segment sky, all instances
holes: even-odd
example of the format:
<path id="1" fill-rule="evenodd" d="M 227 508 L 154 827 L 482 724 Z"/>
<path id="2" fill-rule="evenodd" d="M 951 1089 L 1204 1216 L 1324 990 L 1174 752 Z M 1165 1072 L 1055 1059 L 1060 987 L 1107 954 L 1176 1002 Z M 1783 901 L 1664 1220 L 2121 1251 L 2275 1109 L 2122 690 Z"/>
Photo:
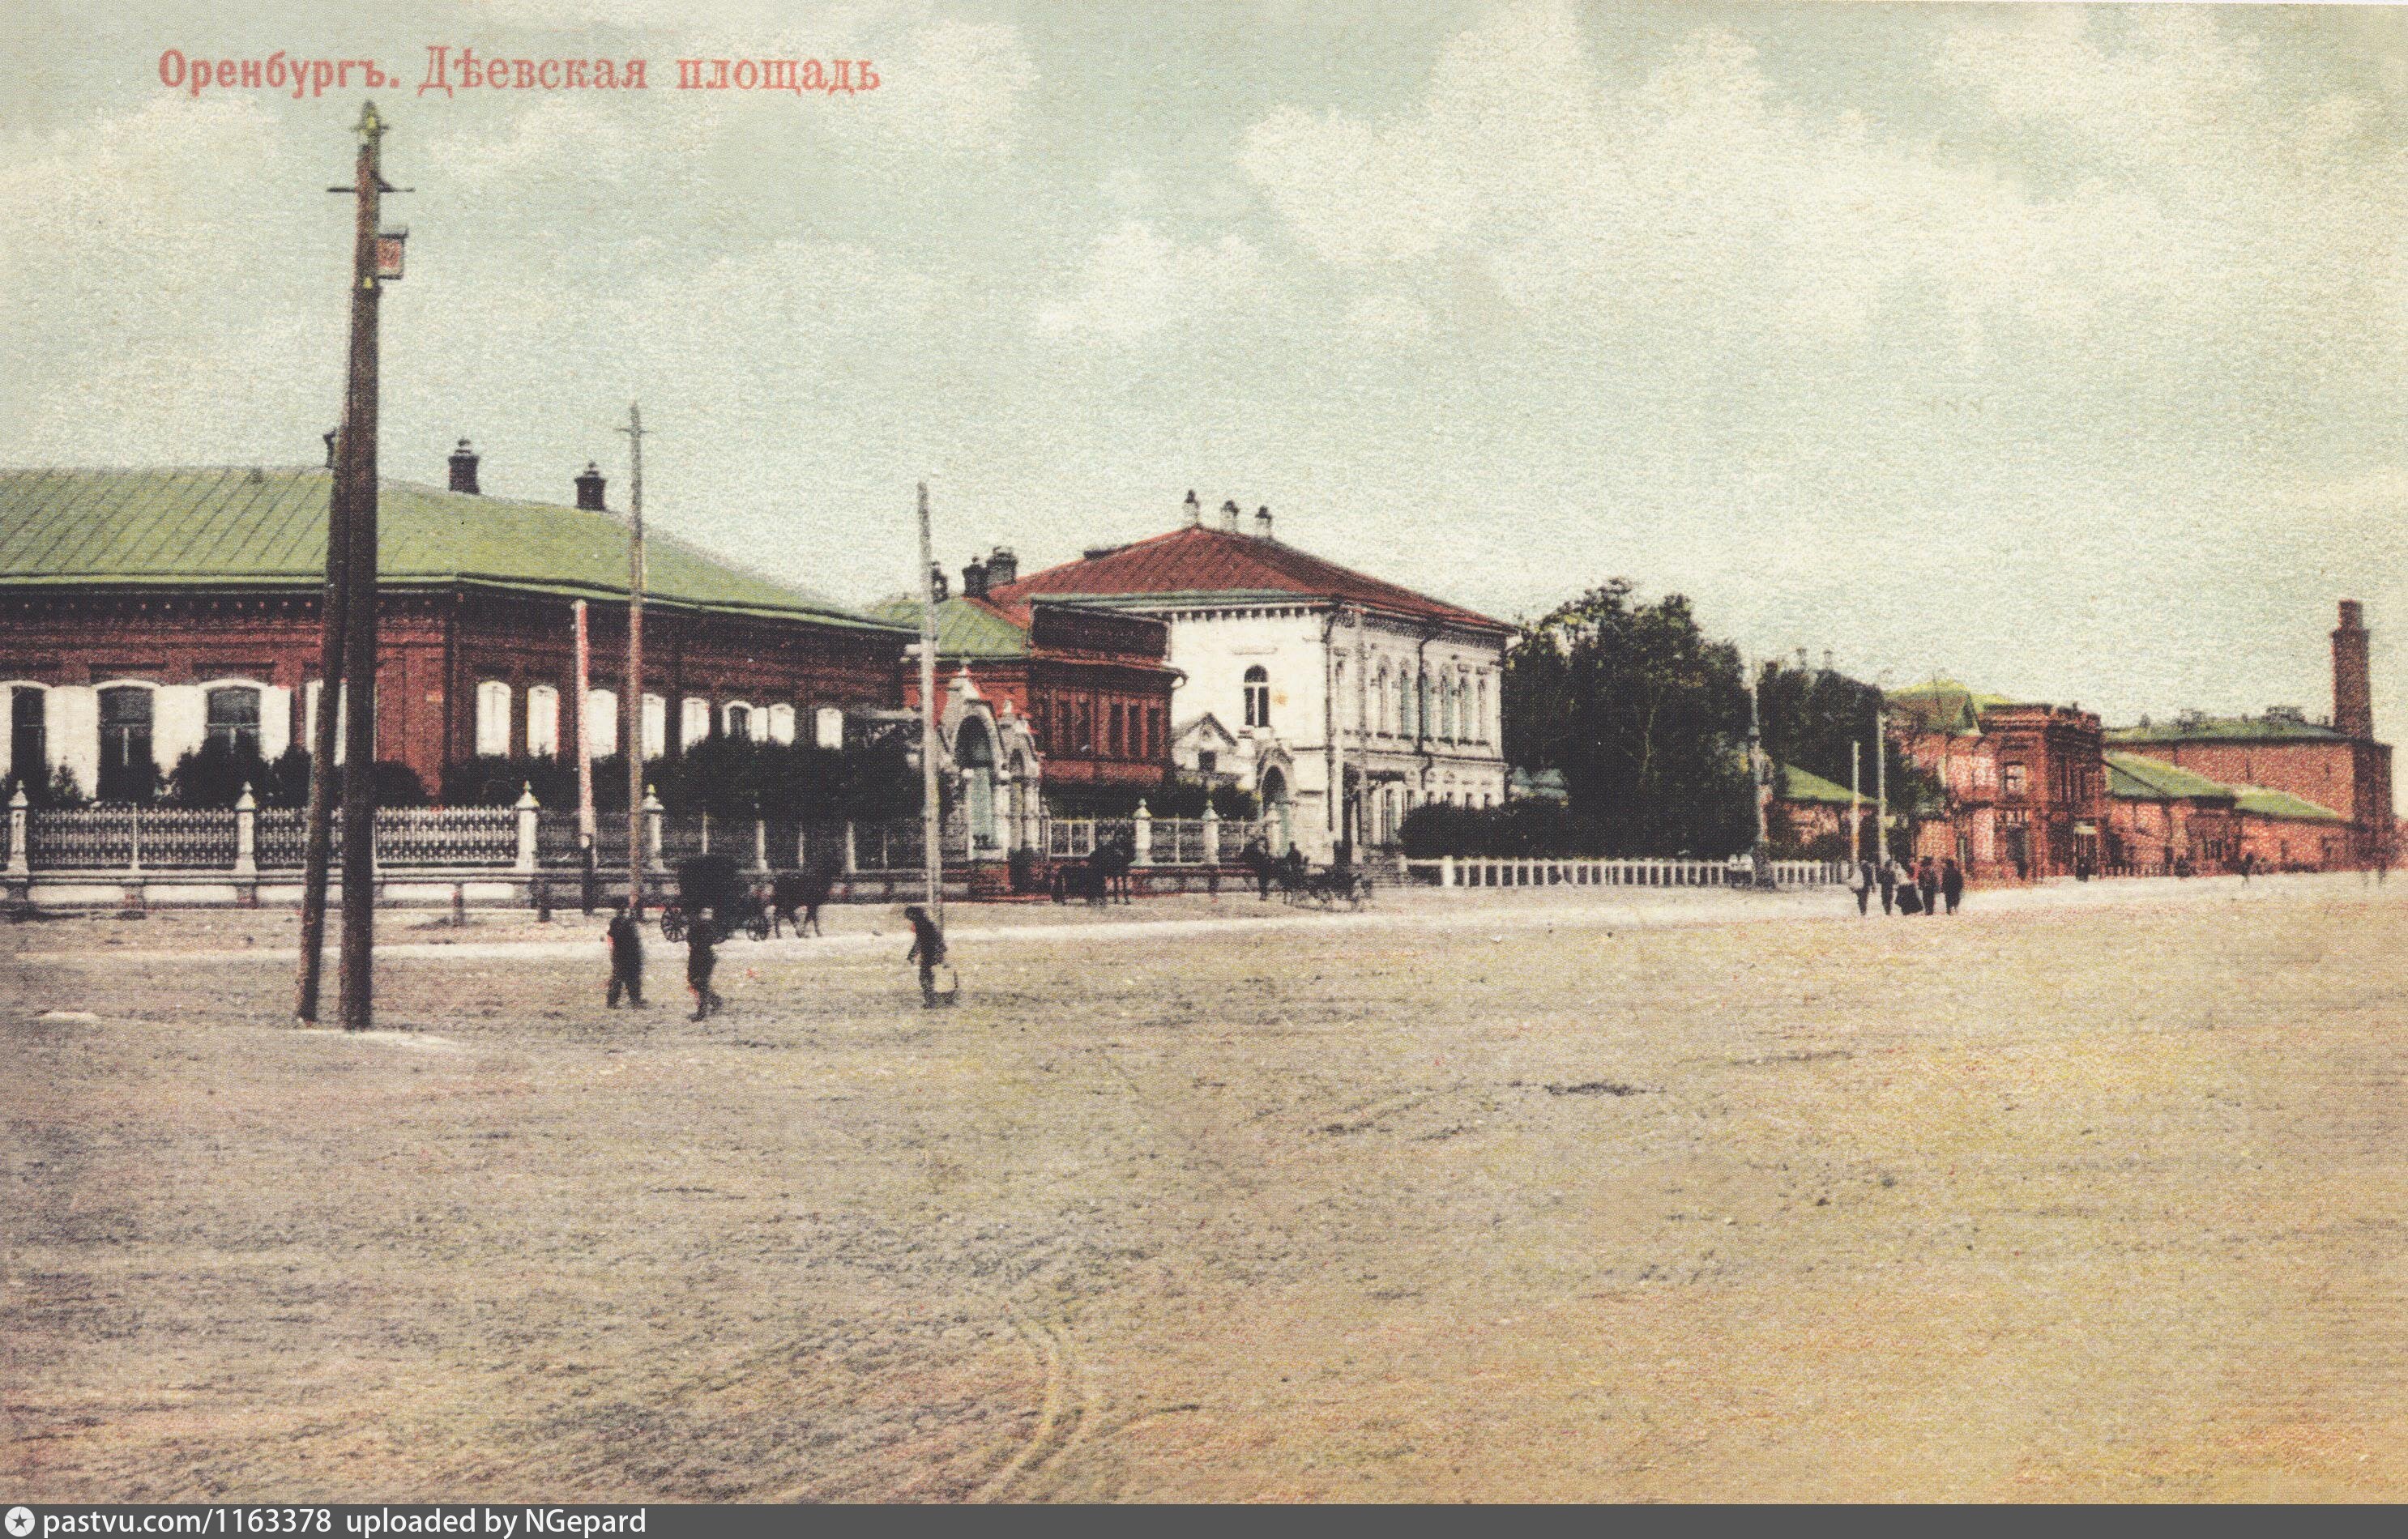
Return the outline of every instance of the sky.
<path id="1" fill-rule="evenodd" d="M 1945 675 L 2005 695 L 2078 703 L 2107 717 L 2330 707 L 2328 634 L 2340 596 L 2368 604 L 2380 732 L 2408 730 L 2408 577 L 2396 534 L 2407 504 L 2408 15 L 2374 8 L 1449 4 L 1147 4 L 515 0 L 337 7 L 18 3 L 0 33 L 0 464 L 317 463 L 340 395 L 350 207 L 341 198 L 365 95 L 387 117 L 388 222 L 408 225 L 408 276 L 383 299 L 382 473 L 439 484 L 454 440 L 476 442 L 487 492 L 564 501 L 590 458 L 624 499 L 626 406 L 643 404 L 649 519 L 800 587 L 866 604 L 911 580 L 913 482 L 928 480 L 945 564 L 1010 544 L 1026 570 L 1174 526 L 1183 494 L 1271 507 L 1283 540 L 1510 620 L 1614 577 L 1690 598 L 1708 628 L 1761 655 L 1798 649 L 1893 685 Z M 646 58 L 648 91 L 419 93 L 430 45 L 511 57 Z M 194 58 L 371 58 L 402 80 L 380 91 L 169 90 L 158 71 L 167 48 Z M 881 88 L 847 96 L 676 90 L 678 58 L 869 59 Z"/>

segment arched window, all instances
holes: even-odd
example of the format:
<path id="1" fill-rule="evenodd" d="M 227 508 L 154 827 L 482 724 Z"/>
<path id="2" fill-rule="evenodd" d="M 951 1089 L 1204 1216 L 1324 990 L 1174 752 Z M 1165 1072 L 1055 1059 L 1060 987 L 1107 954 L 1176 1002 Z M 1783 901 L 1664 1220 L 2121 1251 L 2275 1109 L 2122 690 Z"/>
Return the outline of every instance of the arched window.
<path id="1" fill-rule="evenodd" d="M 841 749 L 844 745 L 844 714 L 838 706 L 827 705 L 819 707 L 815 713 L 815 740 L 818 747 L 824 749 Z"/>
<path id="2" fill-rule="evenodd" d="M 205 698 L 205 741 L 239 757 L 257 758 L 261 755 L 262 692 L 255 685 L 228 685 L 208 689 Z"/>
<path id="3" fill-rule="evenodd" d="M 589 687 L 586 699 L 583 725 L 583 733 L 587 754 L 594 758 L 608 758 L 618 751 L 619 700 L 614 691 Z"/>
<path id="4" fill-rule="evenodd" d="M 710 701 L 705 697 L 689 696 L 682 699 L 681 706 L 680 748 L 689 748 L 706 739 L 710 734 L 712 715 Z"/>
<path id="5" fill-rule="evenodd" d="M 1387 663 L 1383 660 L 1374 677 L 1372 691 L 1372 726 L 1374 731 L 1383 735 L 1389 734 L 1392 730 L 1389 669 Z"/>
<path id="6" fill-rule="evenodd" d="M 48 690 L 40 687 L 16 686 L 9 691 L 9 728 L 8 772 L 22 787 L 36 788 L 47 784 L 50 777 L 47 738 Z"/>
<path id="7" fill-rule="evenodd" d="M 1342 729 L 1346 725 L 1350 711 L 1350 700 L 1347 688 L 1348 677 L 1345 661 L 1341 658 L 1335 661 L 1332 677 L 1333 700 L 1331 720 Z"/>
<path id="8" fill-rule="evenodd" d="M 648 760 L 661 757 L 666 751 L 667 717 L 666 697 L 647 692 L 642 697 L 640 714 L 643 756 Z"/>
<path id="9" fill-rule="evenodd" d="M 1243 706 L 1244 725 L 1250 728 L 1268 729 L 1270 725 L 1270 691 L 1267 669 L 1259 664 L 1248 667 L 1243 677 Z"/>
<path id="10" fill-rule="evenodd" d="M 125 685 L 100 690 L 98 697 L 102 758 L 98 775 L 97 793 L 101 801 L 147 800 L 156 782 L 156 767 L 152 753 L 153 691 L 148 686 Z"/>
<path id="11" fill-rule="evenodd" d="M 767 714 L 767 737 L 770 742 L 781 745 L 791 745 L 795 740 L 796 723 L 795 708 L 791 705 L 780 703 L 769 706 Z"/>
<path id="12" fill-rule="evenodd" d="M 509 757 L 511 731 L 512 688 L 507 681 L 484 680 L 478 685 L 476 692 L 475 751 L 478 756 Z"/>
<path id="13" fill-rule="evenodd" d="M 1476 742 L 1486 743 L 1490 741 L 1489 725 L 1488 676 L 1484 672 L 1476 677 L 1476 705 L 1477 709 L 1473 735 Z"/>
<path id="14" fill-rule="evenodd" d="M 752 726 L 753 709 L 748 703 L 738 701 L 726 704 L 723 708 L 723 730 L 727 738 L 750 741 L 753 734 Z"/>
<path id="15" fill-rule="evenodd" d="M 1414 737 L 1430 736 L 1431 679 L 1427 673 L 1424 671 L 1417 674 L 1414 683 Z"/>
<path id="16" fill-rule="evenodd" d="M 558 691 L 551 685 L 534 685 L 527 690 L 526 748 L 530 757 L 552 758 L 558 756 L 560 721 Z"/>

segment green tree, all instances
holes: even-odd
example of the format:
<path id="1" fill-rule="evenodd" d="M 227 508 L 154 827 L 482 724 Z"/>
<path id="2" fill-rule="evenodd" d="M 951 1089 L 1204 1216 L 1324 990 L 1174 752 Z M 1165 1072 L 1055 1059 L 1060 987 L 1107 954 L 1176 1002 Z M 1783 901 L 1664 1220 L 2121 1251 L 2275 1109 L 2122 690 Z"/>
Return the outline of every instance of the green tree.
<path id="1" fill-rule="evenodd" d="M 1604 855 L 1723 854 L 1747 848 L 1754 834 L 1754 815 L 1743 753 L 1748 708 L 1737 648 L 1705 636 L 1684 596 L 1673 594 L 1653 603 L 1633 603 L 1628 580 L 1615 579 L 1557 608 L 1524 632 L 1506 665 L 1503 689 L 1505 748 L 1511 761 L 1521 767 L 1561 771 L 1574 819 L 1594 830 Z"/>

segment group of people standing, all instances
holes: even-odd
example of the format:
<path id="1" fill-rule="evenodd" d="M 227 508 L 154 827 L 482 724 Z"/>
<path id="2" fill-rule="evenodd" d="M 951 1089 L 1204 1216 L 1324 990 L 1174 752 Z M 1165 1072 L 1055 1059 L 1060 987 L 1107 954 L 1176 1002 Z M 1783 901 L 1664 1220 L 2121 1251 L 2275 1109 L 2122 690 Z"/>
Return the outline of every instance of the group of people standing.
<path id="1" fill-rule="evenodd" d="M 1954 916 L 1959 906 L 1965 885 L 1963 869 L 1954 858 L 1934 860 L 1927 855 L 1911 866 L 1895 858 L 1880 864 L 1869 858 L 1859 860 L 1852 887 L 1861 914 L 1869 914 L 1871 896 L 1877 891 L 1884 914 L 1929 915 L 1942 911 Z"/>

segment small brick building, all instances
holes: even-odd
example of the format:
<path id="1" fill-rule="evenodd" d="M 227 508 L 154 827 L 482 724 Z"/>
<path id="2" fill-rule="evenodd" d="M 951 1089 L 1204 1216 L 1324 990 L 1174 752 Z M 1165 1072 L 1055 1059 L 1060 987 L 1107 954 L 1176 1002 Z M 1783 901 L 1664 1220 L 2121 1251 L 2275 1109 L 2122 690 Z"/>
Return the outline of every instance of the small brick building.
<path id="1" fill-rule="evenodd" d="M 2071 874 L 2083 862 L 2100 863 L 2109 801 L 2100 718 L 2074 706 L 2016 702 L 1979 694 L 1951 681 L 1941 680 L 1891 693 L 1889 731 L 1904 756 L 1941 781 L 1942 805 L 1919 810 L 1913 854 L 1936 858 L 1954 856 L 1974 878 L 2031 879 Z"/>
<path id="2" fill-rule="evenodd" d="M 1142 792 L 1161 785 L 1171 774 L 1169 717 L 1172 691 L 1181 675 L 1168 663 L 1168 626 L 1150 617 L 1039 598 L 999 599 L 992 591 L 1016 575 L 1012 552 L 998 549 L 988 560 L 967 564 L 958 595 L 939 588 L 938 647 L 939 670 L 947 681 L 966 678 L 1002 719 L 1022 725 L 1041 759 L 1045 787 L 1058 802 L 1077 802 L 1081 791 L 1097 788 Z M 898 600 L 875 607 L 876 616 L 916 630 L 921 618 L 918 600 Z M 906 705 L 917 707 L 919 693 L 916 662 L 901 664 L 901 693 Z"/>
<path id="3" fill-rule="evenodd" d="M 465 444 L 452 457 L 448 490 L 388 479 L 380 490 L 378 757 L 405 764 L 433 791 L 447 767 L 486 758 L 568 754 L 581 731 L 597 754 L 619 752 L 638 729 L 648 758 L 675 753 L 712 734 L 786 741 L 840 736 L 847 715 L 896 706 L 902 629 L 795 591 L 671 538 L 648 538 L 645 693 L 636 711 L 624 709 L 628 529 L 603 503 L 603 478 L 589 466 L 571 507 L 479 495 L 476 459 Z M 121 791 L 214 736 L 247 745 L 269 759 L 308 737 L 319 693 L 317 668 L 330 470 L 242 468 L 0 471 L 0 767 L 26 781 L 71 769 L 86 793 Z M 589 606 L 590 694 L 576 691 L 573 603 Z"/>

